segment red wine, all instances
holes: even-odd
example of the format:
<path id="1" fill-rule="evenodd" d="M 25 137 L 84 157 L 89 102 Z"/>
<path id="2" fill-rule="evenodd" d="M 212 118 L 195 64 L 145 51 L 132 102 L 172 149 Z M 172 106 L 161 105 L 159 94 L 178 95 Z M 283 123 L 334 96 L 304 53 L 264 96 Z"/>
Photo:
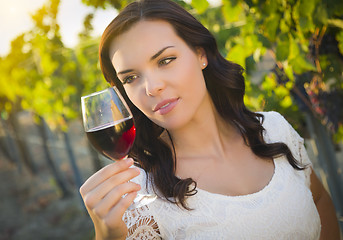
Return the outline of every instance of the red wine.
<path id="1" fill-rule="evenodd" d="M 133 144 L 135 136 L 136 131 L 132 117 L 116 123 L 111 123 L 94 128 L 93 128 L 86 132 L 87 136 L 89 140 L 96 149 L 99 152 L 105 156 L 113 160 L 118 160 L 124 158 L 128 153 Z"/>

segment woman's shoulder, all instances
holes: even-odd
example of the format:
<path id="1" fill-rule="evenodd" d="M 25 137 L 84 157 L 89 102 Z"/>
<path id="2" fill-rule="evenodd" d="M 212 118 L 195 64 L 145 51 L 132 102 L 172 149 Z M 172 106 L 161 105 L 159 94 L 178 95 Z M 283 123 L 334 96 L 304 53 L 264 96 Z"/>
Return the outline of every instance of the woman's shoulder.
<path id="1" fill-rule="evenodd" d="M 292 135 L 293 135 L 292 132 L 295 131 L 293 128 L 285 118 L 280 113 L 273 111 L 269 111 L 267 112 L 257 112 L 263 115 L 262 125 L 265 130 L 264 133 L 265 137 L 270 138 L 268 139 L 272 142 L 279 141 L 283 142 L 287 142 Z"/>
<path id="2" fill-rule="evenodd" d="M 273 128 L 285 127 L 289 124 L 282 114 L 281 116 L 281 114 L 279 112 L 273 111 L 270 111 L 266 112 L 256 112 L 263 115 L 263 117 L 262 124 L 264 128 L 270 128 L 275 127 Z"/>
<path id="3" fill-rule="evenodd" d="M 269 111 L 267 112 L 256 112 L 263 115 L 263 120 L 262 124 L 265 125 L 273 125 L 277 124 L 278 125 L 287 123 L 287 120 L 284 118 L 285 117 L 278 112 L 274 111 Z"/>

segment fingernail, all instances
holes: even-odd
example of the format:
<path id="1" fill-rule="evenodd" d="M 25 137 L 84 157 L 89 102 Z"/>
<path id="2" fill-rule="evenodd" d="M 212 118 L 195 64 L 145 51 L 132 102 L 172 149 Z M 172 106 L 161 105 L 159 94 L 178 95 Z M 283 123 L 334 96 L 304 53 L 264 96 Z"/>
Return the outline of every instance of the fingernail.
<path id="1" fill-rule="evenodd" d="M 129 158 L 125 159 L 126 163 L 130 164 L 131 166 L 133 163 L 133 159 L 132 158 Z"/>
<path id="2" fill-rule="evenodd" d="M 139 168 L 137 167 L 135 167 L 135 169 L 140 175 L 141 172 Z"/>

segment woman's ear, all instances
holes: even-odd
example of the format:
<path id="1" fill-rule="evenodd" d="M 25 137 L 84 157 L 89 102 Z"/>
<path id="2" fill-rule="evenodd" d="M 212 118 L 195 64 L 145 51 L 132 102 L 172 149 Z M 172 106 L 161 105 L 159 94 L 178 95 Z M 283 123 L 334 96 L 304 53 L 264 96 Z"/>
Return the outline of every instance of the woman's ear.
<path id="1" fill-rule="evenodd" d="M 197 47 L 196 50 L 196 51 L 198 58 L 201 68 L 201 69 L 205 69 L 208 63 L 206 54 L 205 50 L 201 47 Z"/>

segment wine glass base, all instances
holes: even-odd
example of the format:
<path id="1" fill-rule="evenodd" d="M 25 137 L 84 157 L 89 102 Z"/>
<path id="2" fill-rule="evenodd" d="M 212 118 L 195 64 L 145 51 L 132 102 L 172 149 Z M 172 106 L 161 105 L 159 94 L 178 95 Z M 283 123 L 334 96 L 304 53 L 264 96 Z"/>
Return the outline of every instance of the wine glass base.
<path id="1" fill-rule="evenodd" d="M 137 196 L 134 200 L 132 204 L 129 206 L 128 210 L 132 210 L 134 209 L 139 208 L 148 204 L 149 204 L 154 201 L 157 197 L 157 195 L 153 194 L 137 194 Z"/>

